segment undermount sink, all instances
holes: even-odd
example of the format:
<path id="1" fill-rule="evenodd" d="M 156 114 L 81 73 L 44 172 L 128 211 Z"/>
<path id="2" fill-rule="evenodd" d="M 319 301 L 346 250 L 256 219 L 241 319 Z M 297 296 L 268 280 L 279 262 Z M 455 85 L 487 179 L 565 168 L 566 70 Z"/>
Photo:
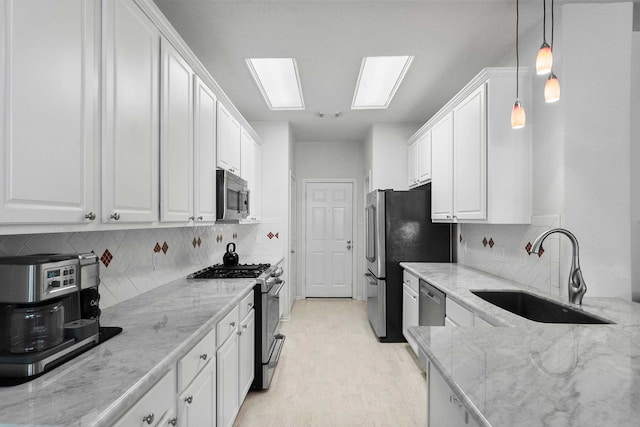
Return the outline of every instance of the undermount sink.
<path id="1" fill-rule="evenodd" d="M 612 324 L 613 322 L 594 316 L 550 300 L 522 291 L 470 291 L 474 294 L 490 303 L 520 316 L 536 322 L 549 323 L 592 324 Z"/>

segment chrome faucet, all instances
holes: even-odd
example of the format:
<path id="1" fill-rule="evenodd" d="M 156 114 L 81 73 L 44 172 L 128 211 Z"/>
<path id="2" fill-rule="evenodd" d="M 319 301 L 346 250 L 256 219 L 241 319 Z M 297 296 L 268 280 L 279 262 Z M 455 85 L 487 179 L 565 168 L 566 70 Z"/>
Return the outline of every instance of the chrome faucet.
<path id="1" fill-rule="evenodd" d="M 569 302 L 573 304 L 581 305 L 583 296 L 586 292 L 587 288 L 582 276 L 579 261 L 579 247 L 577 239 L 572 233 L 565 229 L 561 228 L 555 228 L 545 232 L 536 238 L 529 253 L 533 253 L 538 254 L 542 246 L 543 241 L 551 234 L 556 233 L 564 234 L 566 236 L 571 240 L 573 251 L 571 268 L 569 276 L 568 291 Z"/>

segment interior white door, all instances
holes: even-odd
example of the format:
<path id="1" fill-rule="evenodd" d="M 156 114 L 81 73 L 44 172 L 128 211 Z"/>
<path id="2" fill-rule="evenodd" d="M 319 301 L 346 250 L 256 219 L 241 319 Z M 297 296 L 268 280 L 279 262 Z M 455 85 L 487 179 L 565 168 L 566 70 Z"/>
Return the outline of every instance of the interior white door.
<path id="1" fill-rule="evenodd" d="M 297 287 L 297 182 L 293 173 L 290 173 L 290 196 L 289 203 L 290 203 L 289 210 L 290 208 L 289 217 L 290 217 L 289 246 L 290 251 L 289 256 L 289 277 L 290 305 L 295 298 Z"/>
<path id="2" fill-rule="evenodd" d="M 352 221 L 353 208 L 352 197 L 353 187 L 352 183 L 334 182 L 308 182 L 306 188 L 306 297 L 352 297 L 353 242 Z"/>

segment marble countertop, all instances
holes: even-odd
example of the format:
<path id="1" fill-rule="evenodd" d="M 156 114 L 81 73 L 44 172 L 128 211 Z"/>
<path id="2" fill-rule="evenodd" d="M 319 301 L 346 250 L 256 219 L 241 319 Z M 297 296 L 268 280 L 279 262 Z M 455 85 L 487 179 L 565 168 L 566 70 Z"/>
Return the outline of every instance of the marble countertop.
<path id="1" fill-rule="evenodd" d="M 403 267 L 441 289 L 457 302 L 474 311 L 491 324 L 510 327 L 485 328 L 477 327 L 409 327 L 409 337 L 461 398 L 464 405 L 482 424 L 495 427 L 510 426 L 637 426 L 640 418 L 640 305 L 612 298 L 585 298 L 582 309 L 617 323 L 613 325 L 577 325 L 543 324 L 524 319 L 496 307 L 470 293 L 470 289 L 521 289 L 555 300 L 559 300 L 534 289 L 467 267 L 455 264 L 401 263 Z"/>
<path id="2" fill-rule="evenodd" d="M 93 426 L 110 426 L 182 357 L 196 343 L 210 331 L 227 312 L 252 290 L 256 279 L 195 280 L 179 279 L 104 310 L 100 319 L 102 326 L 123 326 L 122 333 L 26 384 L 0 388 L 0 425 Z M 280 260 L 275 258 L 266 261 L 276 265 Z"/>

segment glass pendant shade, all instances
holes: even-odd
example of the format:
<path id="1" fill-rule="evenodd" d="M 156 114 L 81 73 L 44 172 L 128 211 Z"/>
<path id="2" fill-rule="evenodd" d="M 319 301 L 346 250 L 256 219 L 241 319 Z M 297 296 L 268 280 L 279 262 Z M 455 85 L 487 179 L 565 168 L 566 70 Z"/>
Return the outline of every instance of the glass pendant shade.
<path id="1" fill-rule="evenodd" d="M 538 52 L 536 60 L 536 72 L 538 75 L 542 75 L 550 73 L 552 68 L 553 58 L 551 47 L 544 41 L 542 45 Z"/>
<path id="2" fill-rule="evenodd" d="M 511 125 L 513 129 L 519 129 L 524 127 L 526 122 L 526 117 L 524 108 L 519 100 L 516 100 L 511 115 Z"/>
<path id="3" fill-rule="evenodd" d="M 544 91 L 544 97 L 546 103 L 552 103 L 557 102 L 560 98 L 560 87 L 559 82 L 556 76 L 551 72 L 545 84 Z"/>

